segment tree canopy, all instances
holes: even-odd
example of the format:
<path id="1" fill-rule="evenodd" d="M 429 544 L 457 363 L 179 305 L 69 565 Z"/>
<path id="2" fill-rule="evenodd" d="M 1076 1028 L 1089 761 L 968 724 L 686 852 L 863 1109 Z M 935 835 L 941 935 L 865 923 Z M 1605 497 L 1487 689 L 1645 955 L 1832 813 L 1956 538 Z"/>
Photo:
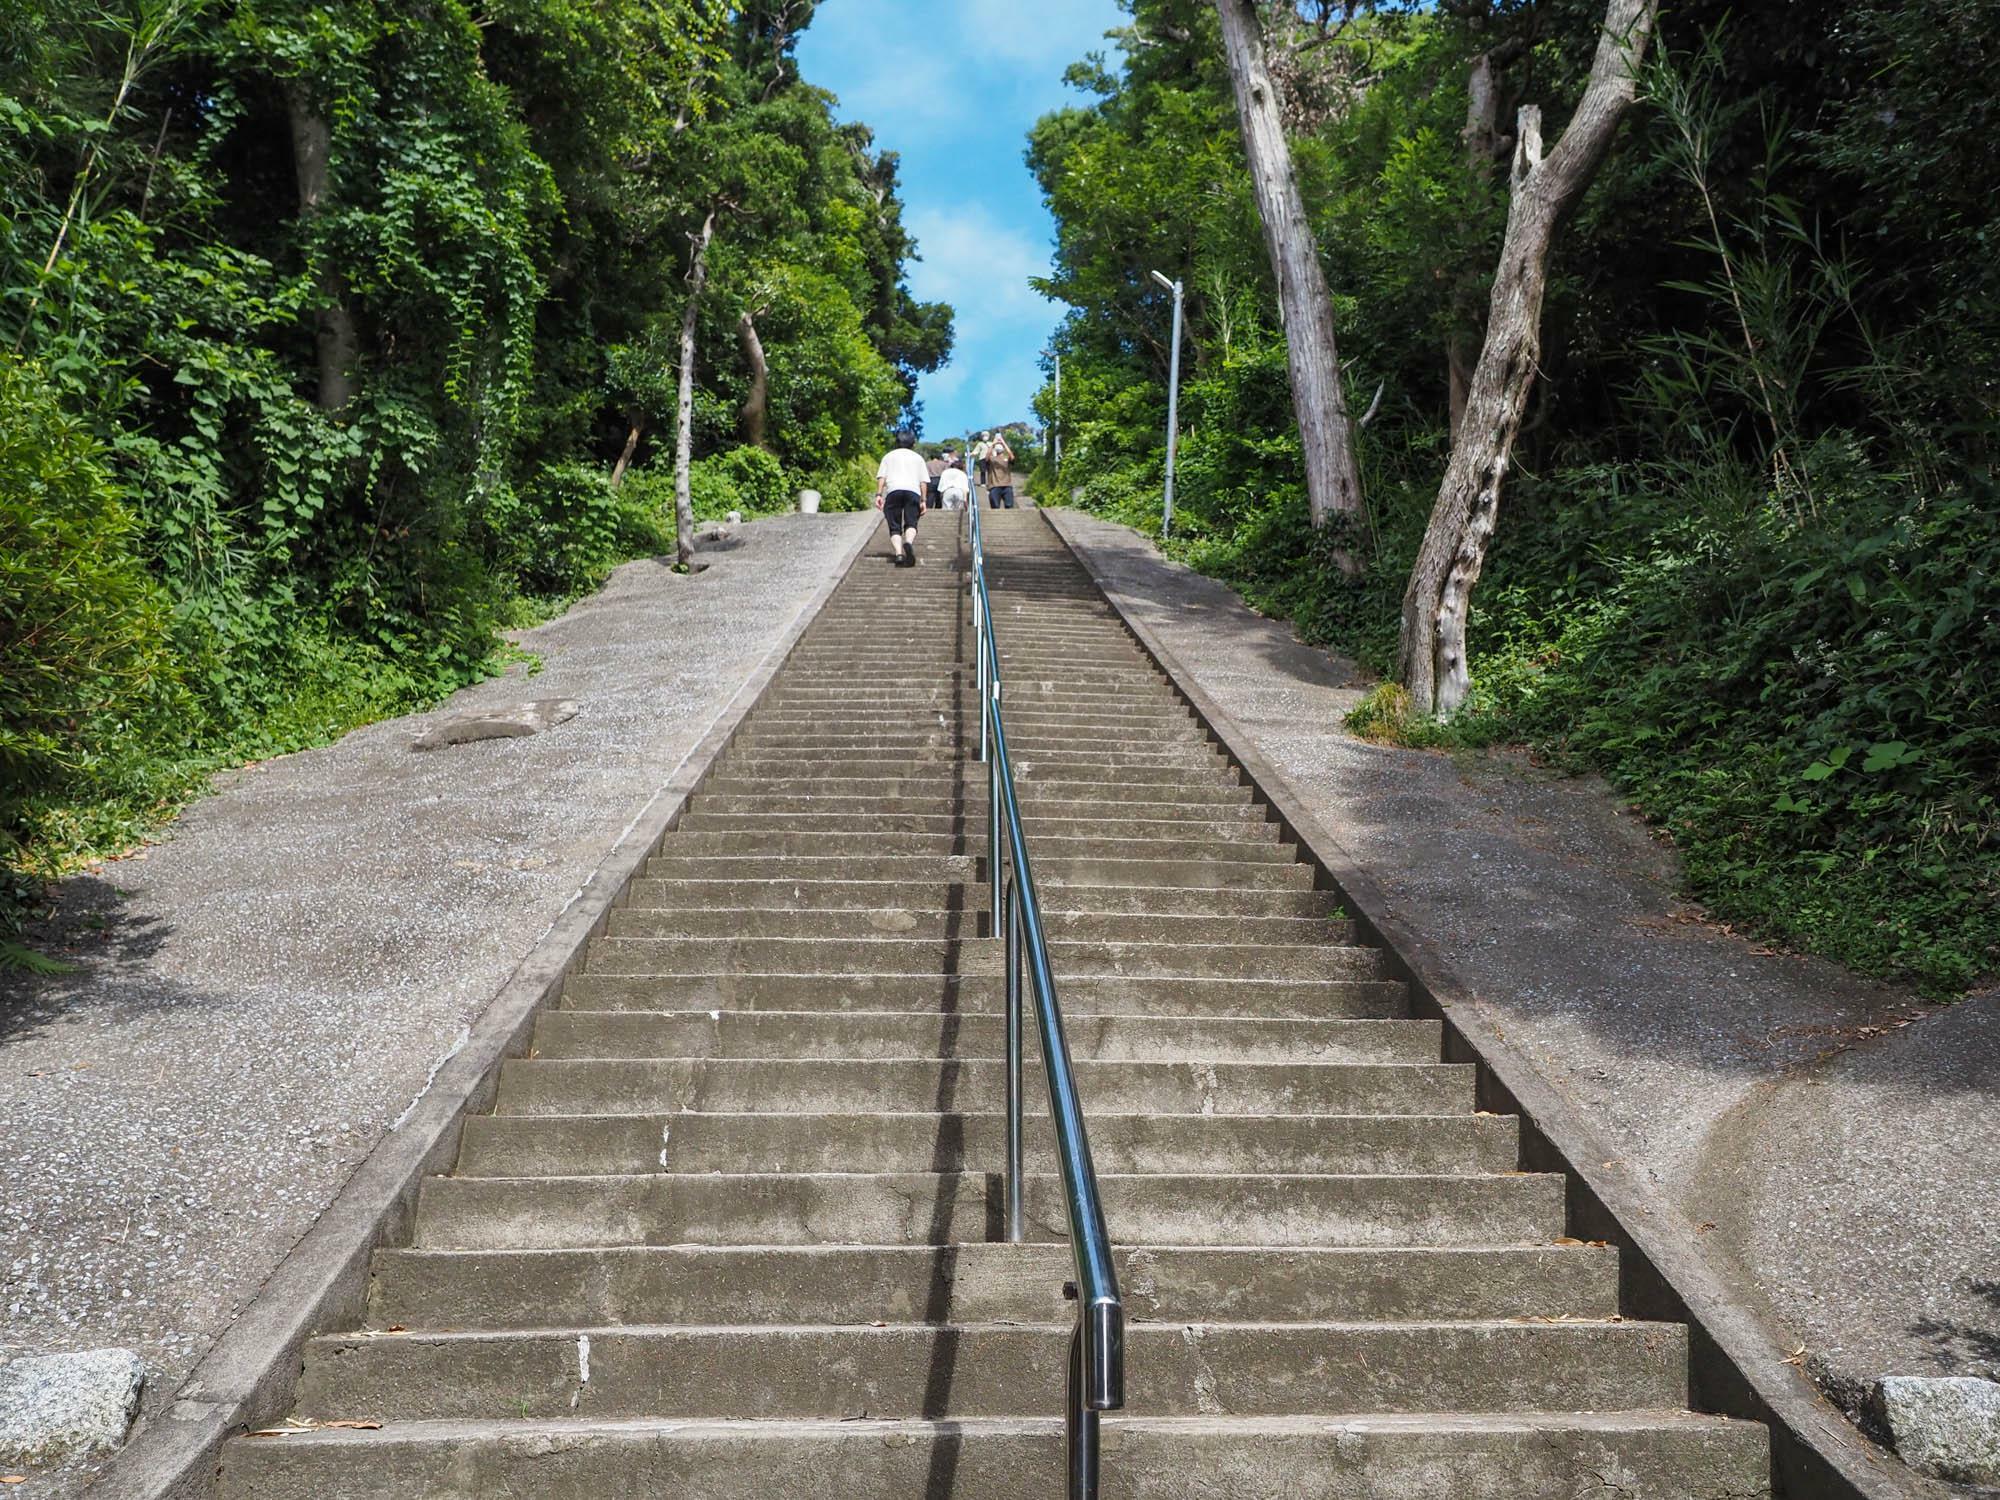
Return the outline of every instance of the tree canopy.
<path id="1" fill-rule="evenodd" d="M 2000 649 L 2000 507 L 1991 470 L 1996 418 L 1996 173 L 1989 80 L 2000 9 L 1992 0 L 1839 0 L 1819 6 L 1698 0 L 1668 7 L 1624 129 L 1561 233 L 1550 268 L 1535 379 L 1489 561 L 1471 609 L 1472 711 L 1445 729 L 1382 691 L 1360 717 L 1368 731 L 1426 744 L 1528 738 L 1554 756 L 1603 769 L 1681 845 L 1693 886 L 1717 912 L 1858 966 L 1950 991 L 2000 967 L 2000 703 L 1984 663 Z M 1150 270 L 1186 281 L 1188 323 L 1174 550 L 1385 674 L 1394 672 L 1401 597 L 1450 451 L 1461 383 L 1479 346 L 1506 213 L 1518 108 L 1539 105 L 1552 143 L 1580 99 L 1606 12 L 1603 0 L 1259 4 L 1291 155 L 1329 285 L 1352 412 L 1376 412 L 1358 437 L 1369 522 L 1361 537 L 1310 527 L 1278 299 L 1260 234 L 1214 3 L 1128 0 L 1129 27 L 1070 74 L 1093 98 L 1040 121 L 1026 151 L 1058 226 L 1049 293 L 1063 303 L 1061 411 L 1051 383 L 1037 405 L 1064 433 L 1062 478 L 1089 505 L 1158 531 L 1170 309 Z M 1350 547 L 1366 560 L 1354 577 L 1336 565 Z"/>
<path id="2" fill-rule="evenodd" d="M 694 433 L 695 497 L 706 511 L 773 509 L 809 483 L 835 503 L 866 503 L 856 468 L 951 349 L 952 309 L 912 298 L 896 160 L 799 73 L 795 47 L 813 7 L 798 0 L 432 0 L 0 0 L 0 373 L 6 385 L 0 625 L 0 853 L 19 877 L 127 836 L 217 763 L 311 743 L 362 719 L 422 703 L 491 669 L 501 630 L 590 588 L 615 561 L 666 545 L 659 435 L 670 431 L 692 235 L 716 214 L 714 274 L 699 314 Z"/>

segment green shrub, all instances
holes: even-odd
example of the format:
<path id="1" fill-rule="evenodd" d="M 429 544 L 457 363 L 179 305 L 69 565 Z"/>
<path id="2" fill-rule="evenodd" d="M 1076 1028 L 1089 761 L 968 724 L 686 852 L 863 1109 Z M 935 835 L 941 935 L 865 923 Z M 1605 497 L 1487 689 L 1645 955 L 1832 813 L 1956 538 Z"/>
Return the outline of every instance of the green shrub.
<path id="1" fill-rule="evenodd" d="M 664 517 L 653 501 L 651 486 L 632 472 L 616 490 L 600 465 L 561 462 L 543 467 L 518 491 L 506 490 L 489 505 L 488 523 L 497 559 L 527 596 L 546 600 L 569 600 L 599 585 L 614 565 L 634 557 L 666 550 L 671 544 L 670 508 Z"/>
<path id="2" fill-rule="evenodd" d="M 1954 494 L 1926 503 L 1893 476 L 1850 475 L 1812 526 L 1799 526 L 1768 509 L 1728 524 L 1692 495 L 1673 497 L 1688 519 L 1668 523 L 1610 562 L 1609 576 L 1528 610 L 1518 568 L 1551 577 L 1547 555 L 1506 560 L 1474 641 L 1477 660 L 1509 726 L 1572 760 L 1598 767 L 1677 840 L 1694 890 L 1711 909 L 1868 972 L 1907 976 L 1932 993 L 1951 993 L 2000 968 L 2000 694 L 1990 667 L 2000 656 L 2000 532 L 1991 498 Z M 1735 477 L 1716 475 L 1705 483 L 1734 488 Z"/>
<path id="3" fill-rule="evenodd" d="M 121 502 L 98 444 L 62 411 L 38 370 L 0 356 L 0 860 L 15 864 L 23 858 L 29 805 L 71 789 L 177 685 L 168 643 L 168 604 L 136 553 L 134 522 Z M 0 924 L 9 923 L 8 911 L 0 905 Z"/>
<path id="4" fill-rule="evenodd" d="M 690 468 L 689 483 L 691 509 L 696 521 L 714 521 L 724 519 L 730 511 L 741 511 L 745 503 L 732 477 L 718 467 L 697 460 Z M 667 475 L 664 485 L 668 515 L 672 515 L 674 502 L 672 477 Z"/>
<path id="5" fill-rule="evenodd" d="M 696 460 L 689 471 L 691 505 L 696 521 L 721 521 L 732 511 L 747 517 L 782 513 L 793 509 L 795 487 L 778 459 L 765 449 L 746 445 Z M 665 492 L 665 513 L 671 518 L 673 502 L 671 470 L 663 470 L 654 482 Z"/>
<path id="6" fill-rule="evenodd" d="M 1413 711 L 1407 690 L 1399 684 L 1387 681 L 1370 690 L 1344 720 L 1346 727 L 1360 738 L 1376 743 L 1423 749 L 1473 749 L 1493 743 L 1501 731 L 1500 722 L 1487 715 L 1465 714 L 1447 723 Z"/>
<path id="7" fill-rule="evenodd" d="M 738 498 L 737 509 L 746 516 L 777 514 L 793 509 L 795 488 L 775 455 L 760 447 L 741 446 L 700 462 L 696 468 L 708 468 L 725 477 Z"/>
<path id="8" fill-rule="evenodd" d="M 822 495 L 821 510 L 827 512 L 851 512 L 869 509 L 873 503 L 876 482 L 877 460 L 869 457 L 856 457 L 812 477 L 802 486 L 818 490 Z"/>

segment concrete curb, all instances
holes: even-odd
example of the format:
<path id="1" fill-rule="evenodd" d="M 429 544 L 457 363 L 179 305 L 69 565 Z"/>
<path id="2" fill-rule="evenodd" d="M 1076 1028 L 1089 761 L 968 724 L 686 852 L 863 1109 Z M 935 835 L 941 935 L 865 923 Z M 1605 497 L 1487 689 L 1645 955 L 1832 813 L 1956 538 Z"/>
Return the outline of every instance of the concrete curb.
<path id="1" fill-rule="evenodd" d="M 686 807 L 687 801 L 765 693 L 798 642 L 875 534 L 872 524 L 860 530 L 829 575 L 661 789 L 621 834 L 596 870 L 472 1023 L 465 1044 L 442 1064 L 427 1090 L 358 1166 L 338 1195 L 192 1372 L 171 1405 L 143 1424 L 88 1490 L 109 1500 L 207 1500 L 213 1493 L 221 1446 L 234 1435 L 279 1421 L 291 1407 L 305 1343 L 319 1333 L 355 1327 L 363 1315 L 373 1252 L 408 1239 L 422 1179 L 452 1167 L 462 1119 L 491 1105 L 503 1060 L 525 1053 L 538 1012 L 558 994 L 565 979 Z"/>
<path id="2" fill-rule="evenodd" d="M 1785 1364 L 1766 1326 L 1674 1231 L 1674 1211 L 1620 1166 L 1583 1114 L 1562 1098 L 1478 1010 L 1472 987 L 1427 937 L 1397 918 L 1381 890 L 1227 713 L 1212 700 L 1144 622 L 1064 509 L 1040 512 L 1099 587 L 1130 631 L 1319 870 L 1321 885 L 1338 892 L 1366 935 L 1382 947 L 1396 975 L 1411 985 L 1413 1013 L 1443 1020 L 1447 1059 L 1478 1064 L 1480 1109 L 1521 1115 L 1523 1168 L 1565 1174 L 1570 1232 L 1580 1238 L 1606 1240 L 1621 1248 L 1620 1301 L 1627 1316 L 1684 1323 L 1690 1332 L 1690 1396 L 1697 1409 L 1766 1424 L 1771 1434 L 1773 1494 L 1781 1500 L 1936 1500 L 1952 1491 L 1924 1480 L 1866 1442 L 1841 1412 L 1817 1393 L 1802 1372 Z"/>

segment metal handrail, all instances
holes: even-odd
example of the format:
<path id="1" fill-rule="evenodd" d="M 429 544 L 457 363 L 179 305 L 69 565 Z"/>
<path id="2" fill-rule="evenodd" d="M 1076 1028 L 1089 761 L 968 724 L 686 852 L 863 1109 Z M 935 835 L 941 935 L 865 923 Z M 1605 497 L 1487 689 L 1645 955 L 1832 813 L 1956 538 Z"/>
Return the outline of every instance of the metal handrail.
<path id="1" fill-rule="evenodd" d="M 1071 1338 L 1066 1396 L 1068 1494 L 1071 1500 L 1096 1500 L 1099 1474 L 1099 1412 L 1121 1408 L 1124 1400 L 1124 1318 L 1074 1068 L 1065 1033 L 1008 750 L 1002 711 L 1001 671 L 986 574 L 978 493 L 971 491 L 971 581 L 981 719 L 981 758 L 989 767 L 988 864 L 996 929 L 1006 933 L 1007 1142 L 1006 1223 L 1009 1243 L 1024 1240 L 1022 1136 L 1023 973 L 1032 996 L 1043 1057 L 1076 1274 L 1063 1290 L 1077 1305 L 1077 1322 Z M 1012 873 L 1003 883 L 1003 865 Z"/>

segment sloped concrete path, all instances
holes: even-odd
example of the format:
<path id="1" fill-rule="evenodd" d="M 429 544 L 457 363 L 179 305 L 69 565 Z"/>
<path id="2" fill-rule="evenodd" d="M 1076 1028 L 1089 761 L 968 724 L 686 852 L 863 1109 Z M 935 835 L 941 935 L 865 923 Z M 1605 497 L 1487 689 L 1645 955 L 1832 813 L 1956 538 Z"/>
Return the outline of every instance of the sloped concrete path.
<path id="1" fill-rule="evenodd" d="M 0 1358 L 107 1345 L 134 1347 L 148 1364 L 146 1411 L 156 1411 L 425 1086 L 428 1077 L 789 629 L 875 521 L 873 514 L 765 519 L 702 555 L 709 568 L 687 579 L 652 561 L 622 567 L 603 591 L 520 640 L 544 665 L 464 690 L 434 713 L 367 726 L 331 746 L 236 773 L 142 857 L 66 883 L 58 931 L 78 971 L 49 981 L 0 980 Z M 417 753 L 411 743 L 445 717 L 531 700 L 575 700 L 577 716 L 532 738 L 494 740 Z M 9 1496 L 71 1495 L 89 1474 L 81 1467 L 9 1488 Z"/>
<path id="2" fill-rule="evenodd" d="M 1163 558 L 1148 538 L 1117 524 L 1065 510 L 1053 514 L 1087 565 L 1240 728 L 1381 888 L 1404 923 L 1430 937 L 1489 1019 L 1615 1147 L 1614 1169 L 1653 1194 L 1727 1285 L 1754 1305 L 1798 1373 L 1852 1403 L 1882 1374 L 2000 1376 L 2000 993 L 1940 1008 L 1817 961 L 1777 954 L 1708 923 L 1676 897 L 1673 858 L 1597 781 L 1551 775 L 1514 756 L 1453 757 L 1372 746 L 1344 732 L 1342 719 L 1368 685 L 1349 662 L 1299 643 L 1289 627 L 1254 614 L 1227 588 Z"/>

